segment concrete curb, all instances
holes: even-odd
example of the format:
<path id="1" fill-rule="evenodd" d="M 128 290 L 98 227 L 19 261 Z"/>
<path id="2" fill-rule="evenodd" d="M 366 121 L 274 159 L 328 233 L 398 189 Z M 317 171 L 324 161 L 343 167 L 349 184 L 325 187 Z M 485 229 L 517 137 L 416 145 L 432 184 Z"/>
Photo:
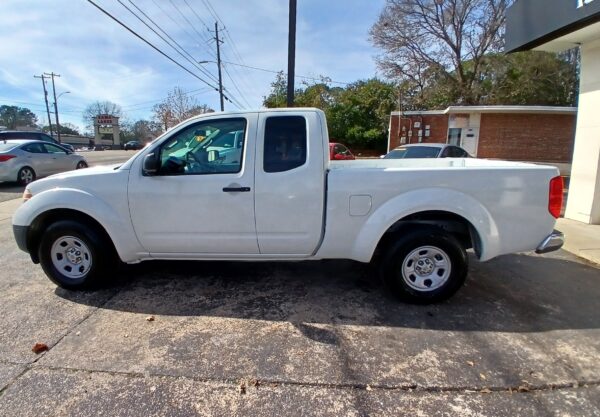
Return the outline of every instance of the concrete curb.
<path id="1" fill-rule="evenodd" d="M 556 228 L 565 234 L 565 240 L 564 249 L 580 257 L 596 264 L 600 265 L 600 225 L 591 225 L 568 219 L 561 218 L 557 220 Z"/>

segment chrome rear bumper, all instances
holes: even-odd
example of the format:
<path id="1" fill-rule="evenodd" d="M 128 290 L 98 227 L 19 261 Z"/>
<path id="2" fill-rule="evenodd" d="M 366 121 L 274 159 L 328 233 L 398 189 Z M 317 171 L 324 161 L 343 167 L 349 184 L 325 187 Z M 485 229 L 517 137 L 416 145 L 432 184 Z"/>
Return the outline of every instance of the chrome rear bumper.
<path id="1" fill-rule="evenodd" d="M 558 250 L 563 246 L 564 242 L 564 236 L 562 232 L 555 230 L 547 238 L 543 240 L 537 248 L 536 253 L 540 254 Z"/>

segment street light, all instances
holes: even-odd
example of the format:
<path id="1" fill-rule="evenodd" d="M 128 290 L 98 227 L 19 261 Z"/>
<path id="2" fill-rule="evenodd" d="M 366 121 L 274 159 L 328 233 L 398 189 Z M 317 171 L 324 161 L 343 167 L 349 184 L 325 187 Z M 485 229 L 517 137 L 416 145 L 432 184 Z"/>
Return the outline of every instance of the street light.
<path id="1" fill-rule="evenodd" d="M 55 104 L 54 102 L 56 115 L 57 127 L 57 138 L 59 143 L 61 143 L 61 137 L 59 120 L 58 111 L 58 97 L 59 99 L 62 95 L 70 93 L 70 91 L 66 91 L 61 93 L 55 98 Z"/>
<path id="2" fill-rule="evenodd" d="M 220 101 L 221 111 L 224 111 L 224 99 L 223 88 L 222 77 L 220 59 L 220 54 L 219 57 L 219 61 L 211 61 L 207 60 L 203 61 L 198 61 L 199 64 L 215 63 L 218 67 L 218 81 L 219 85 L 218 89 L 220 97 Z M 218 40 L 218 36 L 217 39 L 217 46 L 219 46 Z"/>

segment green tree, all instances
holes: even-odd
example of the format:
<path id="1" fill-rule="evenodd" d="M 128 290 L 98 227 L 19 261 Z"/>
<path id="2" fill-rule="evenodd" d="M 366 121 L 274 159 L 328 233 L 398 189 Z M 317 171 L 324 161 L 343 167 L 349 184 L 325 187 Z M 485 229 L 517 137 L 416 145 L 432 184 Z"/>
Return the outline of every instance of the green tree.
<path id="1" fill-rule="evenodd" d="M 396 91 L 393 84 L 376 79 L 358 81 L 343 88 L 330 86 L 327 78 L 321 77 L 321 82 L 310 84 L 305 83 L 303 87 L 296 89 L 295 98 L 295 105 L 302 107 L 316 107 L 324 111 L 327 115 L 328 127 L 331 140 L 340 141 L 350 146 L 355 150 L 384 150 L 387 136 L 390 113 L 395 107 L 396 99 Z M 271 86 L 271 93 L 264 98 L 263 104 L 267 107 L 286 107 L 287 82 L 283 73 L 279 73 Z"/>
<path id="2" fill-rule="evenodd" d="M 367 80 L 357 81 L 338 93 L 336 103 L 325 110 L 328 118 L 328 126 L 331 138 L 345 143 L 355 150 L 385 150 L 386 144 L 390 113 L 396 108 L 396 90 L 393 84 L 375 78 Z"/>
<path id="3" fill-rule="evenodd" d="M 561 54 L 531 51 L 512 54 L 487 54 L 480 64 L 481 69 L 479 79 L 473 85 L 473 92 L 477 98 L 476 104 L 483 105 L 538 105 L 575 106 L 577 102 L 579 57 L 577 49 Z M 403 110 L 443 109 L 451 105 L 461 105 L 460 91 L 456 89 L 456 84 L 439 72 L 432 69 L 424 78 L 424 82 L 417 84 L 409 80 L 404 80 L 399 86 Z M 474 64 L 468 61 L 462 64 L 467 71 Z"/>
<path id="4" fill-rule="evenodd" d="M 0 105 L 0 125 L 4 126 L 9 129 L 15 129 L 18 127 L 35 127 L 38 120 L 36 115 L 29 109 L 16 106 Z"/>

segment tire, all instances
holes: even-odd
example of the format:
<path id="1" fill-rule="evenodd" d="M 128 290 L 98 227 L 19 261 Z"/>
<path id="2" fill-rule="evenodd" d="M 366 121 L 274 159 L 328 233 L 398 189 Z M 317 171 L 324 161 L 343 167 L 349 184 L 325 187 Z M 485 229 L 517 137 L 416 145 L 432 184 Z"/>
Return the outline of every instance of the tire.
<path id="1" fill-rule="evenodd" d="M 80 169 L 87 168 L 88 166 L 88 164 L 84 161 L 79 161 L 76 166 L 76 169 Z"/>
<path id="2" fill-rule="evenodd" d="M 403 301 L 416 304 L 427 304 L 441 302 L 452 296 L 464 283 L 468 270 L 468 259 L 465 249 L 456 238 L 439 227 L 429 226 L 418 226 L 400 231 L 396 240 L 390 243 L 384 253 L 381 265 L 381 272 L 383 280 L 393 293 Z"/>
<path id="3" fill-rule="evenodd" d="M 38 250 L 38 254 L 42 268 L 51 281 L 63 288 L 73 290 L 90 289 L 97 288 L 104 284 L 109 283 L 118 264 L 116 253 L 112 244 L 103 234 L 94 227 L 84 223 L 68 220 L 62 220 L 51 224 L 44 232 Z"/>
<path id="4" fill-rule="evenodd" d="M 17 182 L 21 185 L 27 185 L 32 182 L 36 180 L 36 174 L 34 170 L 30 167 L 26 166 L 27 167 L 23 167 L 18 171 L 17 178 Z"/>

